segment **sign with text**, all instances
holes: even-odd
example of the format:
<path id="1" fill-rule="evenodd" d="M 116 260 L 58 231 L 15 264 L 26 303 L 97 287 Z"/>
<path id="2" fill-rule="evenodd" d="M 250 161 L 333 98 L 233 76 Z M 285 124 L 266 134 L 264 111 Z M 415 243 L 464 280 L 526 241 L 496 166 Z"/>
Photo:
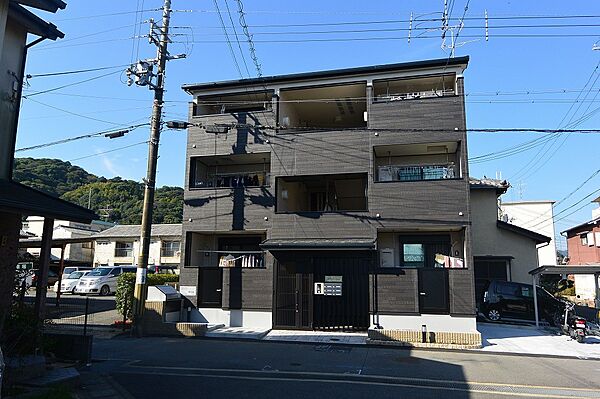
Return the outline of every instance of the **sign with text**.
<path id="1" fill-rule="evenodd" d="M 339 275 L 332 275 L 328 276 L 325 276 L 325 282 L 328 283 L 342 283 L 343 281 L 343 276 Z"/>
<path id="2" fill-rule="evenodd" d="M 342 283 L 324 283 L 324 295 L 327 296 L 342 296 Z"/>

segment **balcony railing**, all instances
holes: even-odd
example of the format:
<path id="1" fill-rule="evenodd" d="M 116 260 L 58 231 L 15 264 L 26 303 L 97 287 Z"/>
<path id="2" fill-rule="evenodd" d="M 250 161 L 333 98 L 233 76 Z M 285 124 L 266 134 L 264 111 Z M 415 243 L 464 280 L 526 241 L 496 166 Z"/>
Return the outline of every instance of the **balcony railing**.
<path id="1" fill-rule="evenodd" d="M 270 183 L 269 173 L 260 171 L 260 172 L 227 173 L 212 175 L 204 179 L 197 179 L 194 183 L 194 188 L 211 188 L 215 187 L 220 188 L 254 187 L 268 186 Z"/>
<path id="2" fill-rule="evenodd" d="M 378 166 L 378 182 L 393 181 L 415 181 L 434 180 L 453 179 L 459 177 L 457 169 L 454 164 L 448 164 L 444 165 L 398 165 Z"/>
<path id="3" fill-rule="evenodd" d="M 115 257 L 132 257 L 133 255 L 133 250 L 131 249 L 115 249 Z"/>

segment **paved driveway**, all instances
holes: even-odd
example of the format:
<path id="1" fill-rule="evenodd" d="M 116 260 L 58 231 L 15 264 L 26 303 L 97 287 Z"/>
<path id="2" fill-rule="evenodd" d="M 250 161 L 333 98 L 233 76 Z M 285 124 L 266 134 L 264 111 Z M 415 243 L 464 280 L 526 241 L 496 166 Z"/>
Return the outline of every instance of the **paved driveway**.
<path id="1" fill-rule="evenodd" d="M 482 351 L 502 352 L 563 356 L 571 356 L 583 358 L 596 358 L 600 359 L 600 337 L 596 336 L 587 336 L 585 343 L 579 343 L 564 335 L 559 335 L 551 330 L 541 329 L 528 326 L 513 326 L 504 324 L 482 323 L 478 323 L 478 330 L 481 332 L 484 346 Z"/>

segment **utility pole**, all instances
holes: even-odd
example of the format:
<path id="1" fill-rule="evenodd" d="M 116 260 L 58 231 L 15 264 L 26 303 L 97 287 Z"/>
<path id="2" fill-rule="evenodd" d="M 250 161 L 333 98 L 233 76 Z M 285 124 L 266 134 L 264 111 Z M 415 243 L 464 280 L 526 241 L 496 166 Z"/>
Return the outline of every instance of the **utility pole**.
<path id="1" fill-rule="evenodd" d="M 154 98 L 151 121 L 150 138 L 148 146 L 147 176 L 144 180 L 145 186 L 139 253 L 134 293 L 134 334 L 142 336 L 141 326 L 147 290 L 146 280 L 151 232 L 158 152 L 160 138 L 166 61 L 172 59 L 185 57 L 185 55 L 171 57 L 167 51 L 169 27 L 171 8 L 171 0 L 164 0 L 162 26 L 157 26 L 154 21 L 150 20 L 149 42 L 158 46 L 156 59 L 140 61 L 127 70 L 129 85 L 135 80 L 136 84 L 142 86 L 148 85 L 154 92 Z M 152 71 L 154 65 L 157 65 L 157 72 L 155 76 Z M 156 76 L 156 84 L 152 83 L 152 78 Z"/>

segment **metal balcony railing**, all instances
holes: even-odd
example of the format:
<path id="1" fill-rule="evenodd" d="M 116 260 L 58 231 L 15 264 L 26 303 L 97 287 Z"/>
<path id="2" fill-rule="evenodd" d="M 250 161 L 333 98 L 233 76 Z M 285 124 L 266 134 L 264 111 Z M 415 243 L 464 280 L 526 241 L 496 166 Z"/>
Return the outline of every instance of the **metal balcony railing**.
<path id="1" fill-rule="evenodd" d="M 396 165 L 380 166 L 378 169 L 378 182 L 389 181 L 413 181 L 436 180 L 451 179 L 459 177 L 457 169 L 454 164 L 448 164 L 444 165 Z"/>

